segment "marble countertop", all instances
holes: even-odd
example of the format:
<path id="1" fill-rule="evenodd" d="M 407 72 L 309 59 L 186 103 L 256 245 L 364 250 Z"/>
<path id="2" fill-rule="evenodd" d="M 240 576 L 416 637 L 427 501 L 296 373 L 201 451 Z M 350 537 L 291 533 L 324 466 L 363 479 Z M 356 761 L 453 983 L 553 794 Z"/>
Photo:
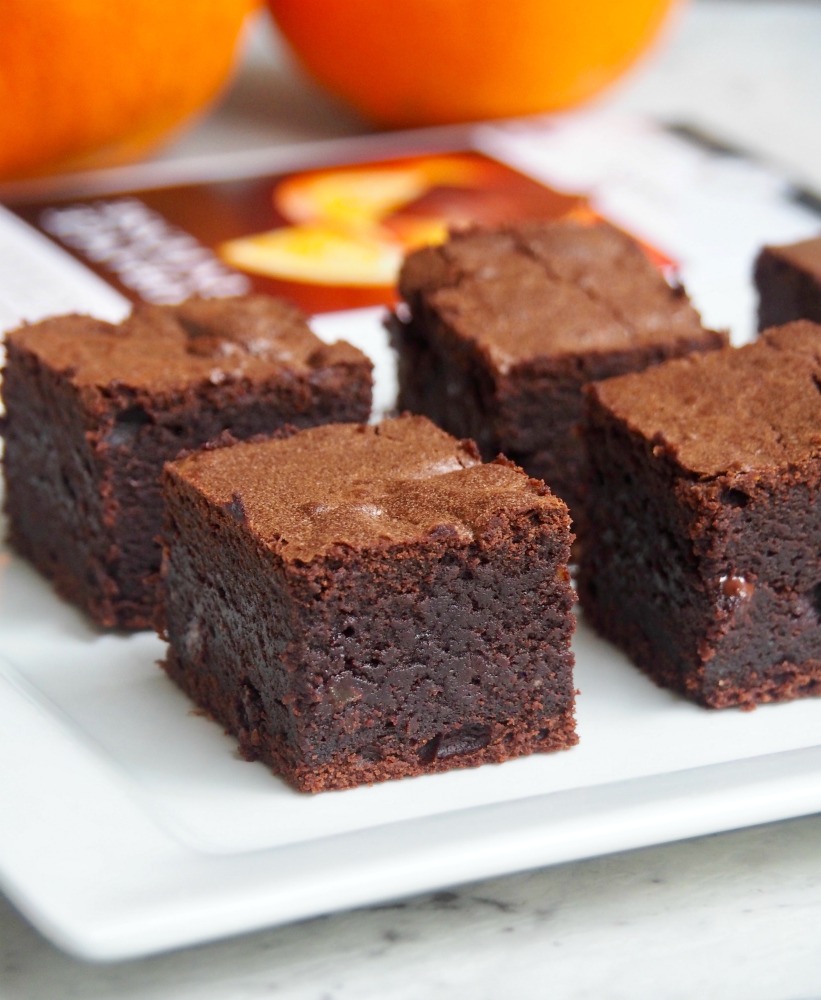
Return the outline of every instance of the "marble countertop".
<path id="1" fill-rule="evenodd" d="M 790 1000 L 821 996 L 821 815 L 573 863 L 298 924 L 143 960 L 95 966 L 69 958 L 44 940 L 0 896 L 0 1000 L 43 1000 L 47 998 L 243 1000 L 273 996 L 296 1000 L 346 1000 L 522 996 L 574 998 L 742 997 L 746 1000 Z M 680 10 L 658 49 L 601 103 L 606 106 L 694 124 L 756 153 L 821 194 L 821 3 L 780 0 L 695 0 Z M 219 108 L 160 155 L 176 160 L 226 148 L 248 149 L 365 133 L 367 127 L 296 78 L 266 25 L 259 25 L 252 37 L 237 81 Z"/>

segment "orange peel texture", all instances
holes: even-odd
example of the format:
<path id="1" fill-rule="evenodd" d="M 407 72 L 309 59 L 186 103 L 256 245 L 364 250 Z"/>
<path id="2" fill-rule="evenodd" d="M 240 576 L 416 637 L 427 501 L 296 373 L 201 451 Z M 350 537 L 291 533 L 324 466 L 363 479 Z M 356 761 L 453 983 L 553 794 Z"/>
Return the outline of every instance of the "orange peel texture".
<path id="1" fill-rule="evenodd" d="M 586 100 L 620 76 L 653 41 L 673 0 L 394 0 L 267 0 L 274 19 L 306 71 L 324 87 L 380 126 L 407 127 L 520 115 L 568 108 Z"/>
<path id="2" fill-rule="evenodd" d="M 204 107 L 218 92 L 230 73 L 243 20 L 255 4 L 249 0 L 131 0 L 128 4 L 102 0 L 3 0 L 0 50 L 0 178 L 22 177 L 59 170 L 109 165 L 130 160 L 150 148 L 177 125 Z"/>

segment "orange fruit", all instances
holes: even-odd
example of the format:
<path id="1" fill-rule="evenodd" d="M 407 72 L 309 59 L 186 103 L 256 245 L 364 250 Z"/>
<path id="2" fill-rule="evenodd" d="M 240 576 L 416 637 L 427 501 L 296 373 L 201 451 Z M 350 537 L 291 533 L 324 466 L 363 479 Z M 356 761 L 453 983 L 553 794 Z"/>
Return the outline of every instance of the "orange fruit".
<path id="1" fill-rule="evenodd" d="M 567 108 L 589 98 L 623 73 L 653 40 L 673 0 L 267 0 L 274 19 L 305 69 L 315 80 L 377 124 L 390 127 L 418 126 L 519 115 Z"/>
<path id="2" fill-rule="evenodd" d="M 253 0 L 112 0 L 1 0 L 0 31 L 0 178 L 18 177 L 55 170 L 104 165 L 127 160 L 145 150 L 214 97 L 230 71 L 241 26 Z"/>

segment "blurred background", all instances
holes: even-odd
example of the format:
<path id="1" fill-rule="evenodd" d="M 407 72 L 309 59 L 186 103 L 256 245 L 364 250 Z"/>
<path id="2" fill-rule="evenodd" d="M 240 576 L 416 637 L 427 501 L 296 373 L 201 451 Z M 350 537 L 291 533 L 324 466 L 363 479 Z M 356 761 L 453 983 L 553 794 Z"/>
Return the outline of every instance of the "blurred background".
<path id="1" fill-rule="evenodd" d="M 821 130 L 810 125 L 821 117 L 821 4 L 818 0 L 692 0 L 671 5 L 656 34 L 619 78 L 581 104 L 582 108 L 604 108 L 652 116 L 663 121 L 688 122 L 759 155 L 788 172 L 794 180 L 821 188 Z M 239 73 L 221 102 L 204 120 L 162 151 L 162 158 L 177 158 L 231 148 L 258 148 L 270 145 L 363 134 L 373 127 L 339 100 L 330 97 L 305 75 L 276 25 L 264 12 L 252 17 L 240 54 Z M 400 42 L 397 59 L 407 56 Z M 551 58 L 546 45 L 544 59 Z"/>
<path id="2" fill-rule="evenodd" d="M 18 178 L 151 156 L 170 159 L 363 134 L 372 130 L 587 107 L 611 107 L 699 125 L 784 167 L 795 180 L 821 185 L 821 134 L 808 123 L 817 121 L 821 88 L 821 5 L 813 0 L 591 0 L 506 0 L 424 0 L 387 4 L 379 0 L 208 0 L 186 0 L 169 7 L 158 0 L 137 0 L 125 7 L 100 0 L 57 0 L 45 6 L 24 0 L 4 0 L 4 30 L 0 38 L 0 178 Z"/>

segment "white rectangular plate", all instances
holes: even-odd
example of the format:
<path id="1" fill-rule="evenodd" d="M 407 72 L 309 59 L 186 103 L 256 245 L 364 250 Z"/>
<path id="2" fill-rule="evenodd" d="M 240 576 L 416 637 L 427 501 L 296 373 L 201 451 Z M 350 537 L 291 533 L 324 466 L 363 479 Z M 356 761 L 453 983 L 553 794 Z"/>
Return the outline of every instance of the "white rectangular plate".
<path id="1" fill-rule="evenodd" d="M 0 877 L 6 890 L 31 920 L 60 945 L 79 955 L 106 959 L 123 958 L 495 874 L 810 812 L 821 809 L 821 702 L 814 700 L 741 711 L 708 712 L 654 686 L 581 623 L 576 638 L 579 747 L 567 752 L 311 797 L 294 792 L 260 765 L 243 762 L 218 726 L 195 712 L 157 666 L 164 644 L 148 632 L 128 637 L 98 633 L 23 563 L 4 551 L 0 556 L 0 794 L 5 816 L 0 828 Z M 391 361 L 378 309 L 323 317 L 317 325 L 323 336 L 348 335 L 367 348 L 377 362 L 381 406 L 388 405 L 393 391 Z"/>
<path id="2" fill-rule="evenodd" d="M 196 714 L 157 666 L 164 646 L 154 635 L 116 636 L 97 633 L 28 567 L 0 549 L 0 885 L 42 931 L 75 955 L 98 959 L 121 959 L 516 870 L 821 811 L 821 700 L 762 707 L 753 712 L 708 712 L 656 687 L 580 623 L 576 640 L 579 746 L 568 752 L 313 797 L 293 792 L 260 765 L 242 762 L 217 725 Z M 647 125 L 570 116 L 564 125 L 527 123 L 477 129 L 474 145 L 558 187 L 583 190 L 603 212 L 672 254 L 708 324 L 731 327 L 736 342 L 749 337 L 754 308 L 749 270 L 762 242 L 786 242 L 814 232 L 818 218 L 798 208 L 783 180 L 741 159 L 715 158 Z M 0 284 L 0 326 L 73 307 L 115 319 L 127 309 L 124 300 L 7 215 L 0 212 L 0 254 L 18 280 Z M 376 362 L 376 411 L 389 409 L 395 394 L 395 372 L 378 309 L 317 317 L 314 324 L 321 337 L 345 337 L 369 352 Z"/>

